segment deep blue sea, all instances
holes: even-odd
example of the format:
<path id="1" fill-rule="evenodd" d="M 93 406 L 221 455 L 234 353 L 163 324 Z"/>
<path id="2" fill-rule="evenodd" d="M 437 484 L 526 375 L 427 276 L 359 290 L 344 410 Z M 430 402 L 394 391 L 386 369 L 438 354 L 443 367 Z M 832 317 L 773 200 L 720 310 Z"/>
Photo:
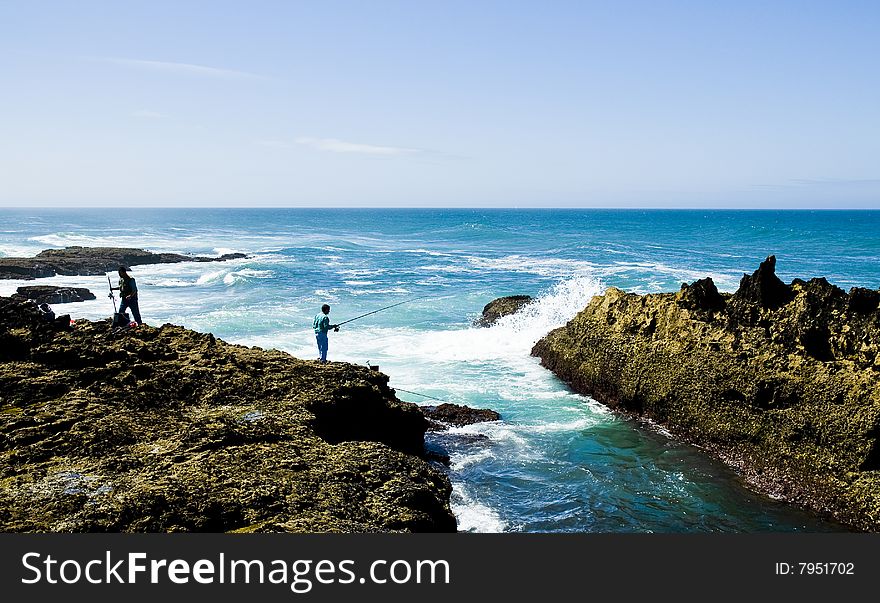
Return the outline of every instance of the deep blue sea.
<path id="1" fill-rule="evenodd" d="M 215 334 L 231 342 L 280 349 L 307 360 L 317 356 L 311 322 L 322 303 L 330 303 L 335 323 L 399 301 L 419 299 L 356 321 L 330 336 L 330 360 L 378 364 L 396 387 L 451 402 L 500 411 L 503 420 L 454 430 L 461 434 L 483 434 L 486 438 L 449 438 L 454 508 L 462 531 L 714 532 L 821 531 L 842 529 L 817 517 L 749 491 L 731 471 L 694 448 L 671 439 L 663 430 L 621 419 L 591 399 L 572 392 L 528 354 L 534 341 L 564 323 L 609 285 L 639 292 L 677 291 L 681 283 L 710 275 L 721 290 L 734 291 L 743 272 L 752 272 L 767 255 L 776 254 L 781 278 L 824 276 L 841 287 L 880 287 L 880 211 L 723 211 L 396 209 L 164 209 L 88 210 L 0 209 L 0 256 L 29 256 L 47 248 L 69 246 L 121 246 L 210 255 L 240 250 L 250 257 L 226 263 L 192 263 L 134 267 L 144 321 L 155 326 L 168 322 Z M 88 287 L 99 296 L 95 301 L 55 306 L 56 312 L 93 319 L 110 317 L 112 309 L 103 277 L 55 277 L 42 282 Z M 511 294 L 530 294 L 538 299 L 521 314 L 505 318 L 492 328 L 473 328 L 471 322 L 489 300 Z M 24 282 L 0 280 L 0 294 L 9 295 Z M 399 398 L 422 404 L 437 402 L 399 390 Z"/>

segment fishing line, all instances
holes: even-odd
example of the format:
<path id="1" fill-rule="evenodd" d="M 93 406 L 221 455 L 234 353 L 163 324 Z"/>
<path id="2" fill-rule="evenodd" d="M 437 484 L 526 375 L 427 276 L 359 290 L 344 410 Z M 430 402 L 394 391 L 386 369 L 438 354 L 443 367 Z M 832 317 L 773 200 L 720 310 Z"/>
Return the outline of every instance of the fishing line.
<path id="1" fill-rule="evenodd" d="M 412 391 L 397 387 L 393 387 L 397 391 L 412 394 L 433 400 L 445 403 L 449 403 L 448 401 L 441 399 L 428 395 Z"/>
<path id="2" fill-rule="evenodd" d="M 385 310 L 407 303 L 430 297 L 431 296 L 422 296 L 418 297 L 409 299 L 366 313 L 345 321 L 340 323 L 335 324 L 337 327 Z"/>
<path id="3" fill-rule="evenodd" d="M 412 391 L 397 387 L 394 387 L 395 391 L 398 391 L 415 395 L 445 403 L 449 403 L 448 401 L 428 395 L 417 392 Z M 371 364 L 368 360 L 366 363 L 367 367 L 373 370 L 378 371 L 380 366 Z"/>

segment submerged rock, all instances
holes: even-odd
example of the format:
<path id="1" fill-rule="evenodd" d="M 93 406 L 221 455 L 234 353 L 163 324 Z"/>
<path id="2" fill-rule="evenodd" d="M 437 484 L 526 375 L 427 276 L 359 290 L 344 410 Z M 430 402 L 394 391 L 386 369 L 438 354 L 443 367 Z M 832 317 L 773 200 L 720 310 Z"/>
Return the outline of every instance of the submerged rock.
<path id="1" fill-rule="evenodd" d="M 490 302 L 483 308 L 482 315 L 474 321 L 474 326 L 487 327 L 491 326 L 500 318 L 512 314 L 518 311 L 523 307 L 531 302 L 533 298 L 527 295 L 516 295 L 498 298 Z"/>
<path id="2" fill-rule="evenodd" d="M 150 531 L 291 531 L 295 532 L 454 531 L 457 525 L 448 505 L 451 488 L 448 478 L 424 459 L 425 420 L 417 406 L 396 400 L 386 375 L 350 364 L 305 362 L 278 351 L 232 345 L 211 336 L 168 324 L 158 328 L 144 326 L 119 333 L 108 322 L 79 321 L 60 330 L 40 316 L 34 303 L 0 297 L 0 531 Z"/>
<path id="3" fill-rule="evenodd" d="M 32 258 L 0 258 L 0 279 L 29 279 L 49 277 L 57 275 L 77 275 L 94 276 L 116 271 L 120 265 L 130 266 L 166 263 L 223 261 L 248 257 L 244 254 L 238 253 L 225 254 L 217 257 L 192 256 L 170 253 L 155 253 L 140 249 L 130 248 L 90 247 L 71 246 L 63 249 L 54 249 L 44 250 Z"/>
<path id="4" fill-rule="evenodd" d="M 21 297 L 27 299 L 32 300 L 39 304 L 45 303 L 50 304 L 79 302 L 96 299 L 96 297 L 90 290 L 86 288 L 39 285 L 40 286 L 25 286 L 17 288 L 15 296 Z"/>
<path id="5" fill-rule="evenodd" d="M 775 259 L 771 255 L 753 275 L 744 275 L 739 290 L 731 296 L 719 294 L 709 278 L 683 287 L 679 293 L 635 295 L 613 288 L 596 297 L 571 322 L 545 336 L 533 348 L 532 354 L 575 389 L 619 410 L 655 420 L 677 435 L 702 446 L 735 467 L 756 487 L 788 500 L 830 514 L 853 527 L 880 531 L 880 292 L 856 288 L 847 293 L 823 279 L 797 280 L 786 286 L 775 274 Z"/>

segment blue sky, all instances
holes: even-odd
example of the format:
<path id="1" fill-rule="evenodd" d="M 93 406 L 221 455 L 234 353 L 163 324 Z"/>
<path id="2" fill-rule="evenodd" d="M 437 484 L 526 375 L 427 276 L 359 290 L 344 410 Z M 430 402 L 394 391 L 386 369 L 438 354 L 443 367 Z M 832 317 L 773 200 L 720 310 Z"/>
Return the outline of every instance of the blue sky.
<path id="1" fill-rule="evenodd" d="M 880 207 L 880 2 L 415 2 L 54 2 L 0 1 L 0 205 L 321 206 Z"/>

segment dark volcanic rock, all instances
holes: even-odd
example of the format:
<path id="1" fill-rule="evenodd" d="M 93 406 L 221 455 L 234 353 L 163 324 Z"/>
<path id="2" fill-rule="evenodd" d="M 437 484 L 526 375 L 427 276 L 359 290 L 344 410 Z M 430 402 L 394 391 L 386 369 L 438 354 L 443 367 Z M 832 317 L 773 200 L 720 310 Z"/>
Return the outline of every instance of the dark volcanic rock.
<path id="1" fill-rule="evenodd" d="M 448 403 L 444 403 L 437 406 L 422 406 L 420 409 L 429 422 L 429 430 L 444 430 L 451 426 L 463 426 L 481 422 L 501 420 L 500 414 L 490 409 L 475 409 L 467 406 Z"/>
<path id="2" fill-rule="evenodd" d="M 532 301 L 532 297 L 527 295 L 516 295 L 498 298 L 488 303 L 484 308 L 482 312 L 482 316 L 474 321 L 474 325 L 484 327 L 492 326 L 499 318 L 508 315 L 513 314 Z"/>
<path id="3" fill-rule="evenodd" d="M 416 406 L 396 400 L 386 375 L 350 364 L 305 362 L 278 351 L 238 346 L 178 326 L 142 327 L 119 333 L 108 322 L 79 321 L 63 330 L 41 317 L 34 303 L 0 297 L 0 531 L 291 531 L 295 532 L 454 531 L 457 525 L 449 507 L 450 485 L 447 477 L 423 458 L 426 421 Z"/>
<path id="4" fill-rule="evenodd" d="M 775 273 L 776 257 L 771 255 L 764 260 L 752 275 L 744 274 L 740 282 L 739 288 L 730 299 L 730 308 L 728 313 L 733 324 L 741 323 L 747 325 L 755 325 L 760 311 L 766 309 L 774 310 L 790 302 L 794 298 L 791 288 L 780 280 Z"/>
<path id="5" fill-rule="evenodd" d="M 65 287 L 42 285 L 37 286 L 30 286 L 18 287 L 15 295 L 27 299 L 32 300 L 39 304 L 45 303 L 50 304 L 79 302 L 83 301 L 96 299 L 96 297 L 88 288 Z"/>
<path id="6" fill-rule="evenodd" d="M 874 312 L 880 303 L 880 292 L 863 288 L 852 288 L 849 294 L 848 305 L 848 309 L 853 312 L 865 314 Z"/>
<path id="7" fill-rule="evenodd" d="M 716 300 L 711 306 L 687 300 L 693 288 L 708 289 L 698 282 L 677 293 L 637 295 L 611 288 L 596 298 L 567 325 L 548 334 L 534 346 L 533 354 L 575 389 L 626 413 L 650 417 L 680 437 L 700 445 L 740 470 L 755 487 L 831 515 L 861 529 L 880 531 L 880 292 L 854 288 L 849 294 L 821 278 L 783 284 L 775 275 L 772 255 L 753 275 L 743 277 L 740 289 L 722 306 Z"/>
<path id="8" fill-rule="evenodd" d="M 682 307 L 694 310 L 713 311 L 718 311 L 723 310 L 726 304 L 725 300 L 718 291 L 712 279 L 708 277 L 696 281 L 689 285 L 683 282 L 678 297 L 678 304 Z"/>
<path id="9" fill-rule="evenodd" d="M 225 254 L 216 258 L 168 253 L 155 253 L 135 248 L 86 247 L 72 246 L 62 249 L 54 249 L 44 250 L 32 258 L 0 258 L 0 279 L 28 279 L 48 277 L 58 275 L 102 275 L 108 272 L 115 272 L 121 264 L 128 267 L 139 265 L 187 262 L 193 261 L 202 262 L 222 261 L 247 257 L 241 253 Z"/>

